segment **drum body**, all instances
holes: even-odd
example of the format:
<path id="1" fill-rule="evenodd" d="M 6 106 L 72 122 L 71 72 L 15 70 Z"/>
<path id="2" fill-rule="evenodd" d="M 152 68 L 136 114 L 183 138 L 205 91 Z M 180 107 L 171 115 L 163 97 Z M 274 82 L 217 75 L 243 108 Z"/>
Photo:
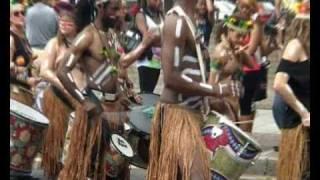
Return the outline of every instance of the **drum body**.
<path id="1" fill-rule="evenodd" d="M 262 151 L 260 145 L 254 140 L 237 127 L 224 117 L 210 114 L 209 119 L 206 124 L 202 129 L 202 134 L 206 145 L 212 154 L 210 161 L 210 167 L 213 172 L 212 180 L 216 180 L 237 180 L 248 168 L 254 161 L 258 154 Z"/>
<path id="2" fill-rule="evenodd" d="M 140 94 L 142 97 L 142 105 L 138 106 L 131 107 L 131 111 L 129 114 L 129 125 L 131 128 L 128 134 L 128 140 L 132 147 L 134 152 L 134 157 L 130 159 L 130 163 L 136 166 L 141 168 L 146 169 L 148 164 L 149 155 L 150 133 L 152 120 L 155 109 L 156 104 L 159 99 L 159 95 L 153 94 Z"/>
<path id="3" fill-rule="evenodd" d="M 48 126 L 49 122 L 45 116 L 33 109 L 15 100 L 11 99 L 10 102 L 10 169 L 16 171 L 26 173 L 31 173 L 33 160 L 38 152 L 40 151 L 42 144 L 44 135 L 44 131 Z"/>
<path id="4" fill-rule="evenodd" d="M 22 86 L 17 84 L 10 84 L 10 99 L 12 99 L 17 101 L 28 106 L 32 106 L 34 102 L 33 95 L 29 89 L 28 91 L 28 88 Z"/>

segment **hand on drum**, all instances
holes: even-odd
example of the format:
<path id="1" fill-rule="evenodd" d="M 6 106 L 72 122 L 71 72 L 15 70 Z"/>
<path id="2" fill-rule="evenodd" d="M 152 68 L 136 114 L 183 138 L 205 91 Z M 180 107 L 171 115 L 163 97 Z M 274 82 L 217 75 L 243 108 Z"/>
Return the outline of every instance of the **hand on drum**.
<path id="1" fill-rule="evenodd" d="M 90 117 L 93 117 L 100 114 L 103 110 L 101 106 L 99 106 L 95 103 L 88 99 L 87 99 L 83 102 L 83 106 L 85 110 L 88 114 L 88 118 L 90 119 Z"/>
<path id="2" fill-rule="evenodd" d="M 27 79 L 27 82 L 30 86 L 35 87 L 41 80 L 41 78 L 37 77 L 31 77 Z"/>
<path id="3" fill-rule="evenodd" d="M 151 44 L 157 39 L 160 37 L 160 31 L 157 27 L 157 29 L 151 29 L 145 34 L 144 34 L 142 43 L 146 46 L 148 47 Z"/>

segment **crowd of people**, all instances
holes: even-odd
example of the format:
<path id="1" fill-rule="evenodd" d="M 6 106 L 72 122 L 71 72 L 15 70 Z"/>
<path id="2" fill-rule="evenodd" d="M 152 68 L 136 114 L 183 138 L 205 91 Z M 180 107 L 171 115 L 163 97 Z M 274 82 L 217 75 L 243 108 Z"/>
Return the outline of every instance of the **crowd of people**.
<path id="1" fill-rule="evenodd" d="M 214 176 L 210 162 L 211 156 L 201 130 L 206 124 L 206 118 L 214 112 L 225 116 L 236 126 L 247 134 L 251 134 L 255 116 L 255 103 L 267 98 L 267 90 L 268 56 L 275 51 L 280 49 L 282 53 L 273 83 L 275 94 L 272 110 L 276 124 L 280 128 L 282 137 L 279 147 L 279 155 L 277 179 L 282 180 L 307 179 L 310 172 L 309 151 L 310 100 L 310 0 L 296 1 L 293 6 L 286 1 L 276 0 L 274 15 L 265 13 L 261 4 L 255 0 L 235 0 L 236 7 L 231 15 L 221 19 L 216 15 L 219 11 L 212 0 L 177 0 L 169 10 L 165 13 L 163 0 L 140 0 L 137 4 L 129 6 L 125 0 L 62 0 L 58 1 L 34 0 L 27 8 L 22 2 L 11 2 L 10 9 L 10 98 L 35 109 L 47 117 L 49 124 L 43 135 L 43 145 L 41 149 L 42 161 L 42 168 L 49 179 L 73 180 L 92 179 L 130 179 L 130 162 L 124 157 L 119 155 L 111 144 L 113 134 L 124 135 L 126 121 L 130 121 L 128 114 L 132 105 L 141 105 L 143 100 L 139 93 L 153 94 L 157 84 L 162 82 L 163 88 L 154 111 L 150 133 L 149 158 L 146 178 L 150 180 L 199 179 L 218 179 L 224 176 Z M 19 168 L 24 162 L 20 159 L 11 157 L 10 176 L 17 179 L 30 176 L 30 172 L 21 173 Z M 135 64 L 138 72 L 140 92 L 135 92 L 133 82 L 128 74 L 128 68 Z M 164 74 L 163 79 L 159 79 L 160 73 Z"/>

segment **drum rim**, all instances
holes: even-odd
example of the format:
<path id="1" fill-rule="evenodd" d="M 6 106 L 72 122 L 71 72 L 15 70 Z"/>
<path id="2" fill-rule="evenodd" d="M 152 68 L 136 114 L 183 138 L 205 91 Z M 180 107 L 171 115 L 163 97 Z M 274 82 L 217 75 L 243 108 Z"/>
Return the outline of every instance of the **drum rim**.
<path id="1" fill-rule="evenodd" d="M 120 154 L 126 158 L 131 158 L 135 156 L 133 155 L 135 155 L 130 143 L 122 136 L 121 135 L 117 133 L 114 133 L 110 135 L 111 138 L 110 139 L 111 142 L 114 147 L 115 149 L 116 147 L 116 149 Z M 116 136 L 115 135 L 120 137 L 125 140 L 127 144 L 128 144 L 132 152 L 132 156 L 131 157 L 123 154 L 122 151 L 120 151 L 118 147 L 117 148 L 117 144 L 116 146 L 114 141 L 113 143 L 113 138 L 111 137 Z"/>
<path id="2" fill-rule="evenodd" d="M 49 124 L 49 119 L 42 113 L 38 110 L 28 106 L 20 102 L 13 99 L 10 99 L 10 105 L 12 100 L 14 103 L 18 103 L 24 106 L 31 108 L 31 109 L 39 114 L 46 119 L 47 123 L 42 122 L 38 121 L 36 121 L 34 120 L 17 113 L 10 109 L 10 115 L 13 114 L 11 115 L 15 115 L 19 117 L 22 117 L 23 120 L 27 119 L 35 124 L 39 124 L 41 125 L 48 126 Z"/>
<path id="3" fill-rule="evenodd" d="M 20 168 L 18 168 L 15 166 L 11 164 L 11 159 L 10 162 L 10 170 L 18 171 L 16 172 L 19 173 L 23 173 L 27 174 L 32 172 L 32 166 L 30 170 L 24 170 Z"/>
<path id="4" fill-rule="evenodd" d="M 21 120 L 27 122 L 31 122 L 29 123 L 39 125 L 45 127 L 49 126 L 49 123 L 44 123 L 36 121 L 34 121 L 34 120 L 27 117 L 25 117 L 21 115 L 14 112 L 11 112 L 10 110 L 10 115 L 14 115 L 15 117 L 19 117 L 20 119 Z"/>

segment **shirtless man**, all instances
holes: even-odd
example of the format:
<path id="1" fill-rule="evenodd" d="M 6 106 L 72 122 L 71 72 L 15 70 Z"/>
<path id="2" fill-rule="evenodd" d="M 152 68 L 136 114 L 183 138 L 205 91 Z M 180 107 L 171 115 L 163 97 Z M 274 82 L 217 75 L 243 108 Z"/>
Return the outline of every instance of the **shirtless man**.
<path id="1" fill-rule="evenodd" d="M 118 76 L 118 63 L 120 56 L 117 52 L 115 45 L 115 41 L 110 33 L 109 29 L 114 27 L 119 18 L 120 0 L 96 0 L 95 4 L 90 4 L 92 9 L 96 5 L 97 13 L 95 20 L 84 28 L 84 30 L 78 35 L 70 49 L 70 55 L 65 57 L 63 65 L 59 68 L 58 77 L 66 89 L 74 98 L 80 102 L 80 107 L 77 108 L 74 127 L 74 132 L 71 132 L 70 149 L 69 156 L 66 162 L 65 167 L 60 175 L 61 179 L 72 179 L 85 178 L 91 174 L 94 178 L 101 179 L 105 179 L 104 162 L 104 152 L 110 150 L 109 142 L 105 142 L 106 135 L 115 132 L 120 133 L 123 128 L 121 121 L 121 117 L 114 117 L 112 112 L 120 112 L 122 107 L 119 103 L 121 98 L 121 94 L 119 90 Z M 72 76 L 71 71 L 78 63 L 81 66 L 87 77 L 87 87 L 82 91 L 78 89 Z M 84 141 L 84 143 L 79 142 L 77 135 L 84 137 L 80 141 Z M 84 150 L 79 153 L 79 149 Z M 129 174 L 125 172 L 120 174 Z"/>
<path id="2" fill-rule="evenodd" d="M 210 85 L 206 83 L 204 65 L 201 60 L 201 51 L 198 55 L 196 49 L 201 49 L 199 45 L 195 46 L 195 21 L 194 17 L 197 0 L 177 0 L 175 7 L 169 11 L 165 21 L 162 36 L 162 45 L 161 60 L 164 78 L 164 88 L 160 98 L 160 102 L 157 107 L 155 113 L 151 132 L 150 153 L 150 157 L 147 178 L 149 180 L 166 180 L 187 179 L 208 180 L 210 176 L 209 165 L 209 157 L 200 132 L 203 124 L 203 119 L 200 111 L 204 105 L 204 97 L 207 96 L 215 97 L 220 96 L 237 96 L 239 93 L 239 84 L 235 82 L 228 84 L 218 84 Z"/>

